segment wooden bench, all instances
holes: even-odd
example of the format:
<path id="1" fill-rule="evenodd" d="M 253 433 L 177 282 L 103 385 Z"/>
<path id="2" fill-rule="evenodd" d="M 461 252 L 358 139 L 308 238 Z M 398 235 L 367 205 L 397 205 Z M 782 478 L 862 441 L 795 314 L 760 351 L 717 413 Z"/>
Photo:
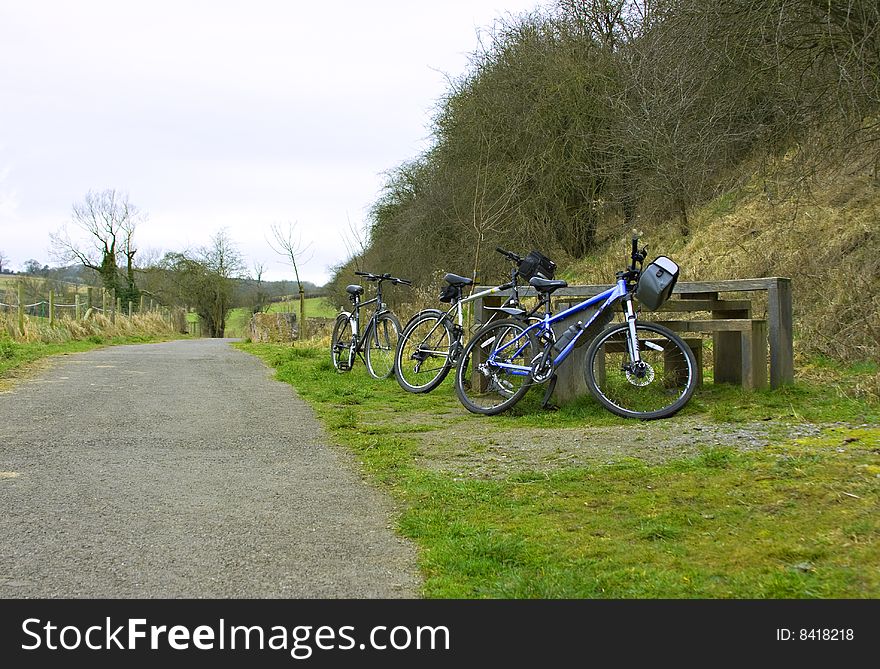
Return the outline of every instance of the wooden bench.
<path id="1" fill-rule="evenodd" d="M 703 334 L 711 334 L 713 342 L 713 382 L 736 383 L 747 389 L 755 389 L 770 386 L 774 388 L 794 382 L 791 283 L 789 278 L 770 277 L 698 282 L 678 282 L 671 297 L 657 312 L 642 312 L 639 318 L 659 322 L 681 334 L 694 352 L 700 368 L 698 381 L 702 383 L 703 353 Z M 562 403 L 587 391 L 583 377 L 584 358 L 587 346 L 575 348 L 560 369 L 554 399 Z M 558 290 L 553 295 L 554 313 L 608 289 L 611 285 L 577 285 Z M 477 322 L 485 322 L 490 312 L 485 308 L 501 305 L 509 294 L 501 293 L 474 301 L 474 314 Z M 756 309 L 752 299 L 722 297 L 725 293 L 766 294 L 766 318 L 754 318 Z M 519 292 L 524 297 L 535 297 L 535 291 L 529 287 Z M 701 313 L 708 313 L 708 317 L 696 317 Z M 489 287 L 477 286 L 475 292 Z M 677 315 L 694 316 L 682 318 L 672 317 Z"/>

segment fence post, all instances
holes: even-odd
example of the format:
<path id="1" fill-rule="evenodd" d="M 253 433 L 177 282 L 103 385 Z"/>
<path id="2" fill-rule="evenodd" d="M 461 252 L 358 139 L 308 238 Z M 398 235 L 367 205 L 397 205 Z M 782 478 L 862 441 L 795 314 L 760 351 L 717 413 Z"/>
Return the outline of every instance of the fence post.
<path id="1" fill-rule="evenodd" d="M 86 311 L 92 308 L 93 304 L 93 289 L 90 285 L 87 289 L 87 294 L 86 296 L 87 300 L 86 307 Z"/>
<path id="2" fill-rule="evenodd" d="M 128 303 L 128 318 L 130 319 L 132 316 L 132 306 L 133 304 L 131 300 L 129 300 Z"/>
<path id="3" fill-rule="evenodd" d="M 299 331 L 299 339 L 302 340 L 306 338 L 305 300 L 305 293 L 301 286 L 299 292 L 299 312 L 300 316 Z"/>
<path id="4" fill-rule="evenodd" d="M 117 307 L 117 303 L 116 292 L 115 288 L 110 289 L 110 297 L 109 295 L 110 303 L 110 312 L 111 314 L 110 319 L 112 324 L 115 324 Z"/>
<path id="5" fill-rule="evenodd" d="M 50 327 L 54 327 L 55 315 L 55 294 L 54 290 L 50 289 L 49 292 L 49 323 Z"/>
<path id="6" fill-rule="evenodd" d="M 81 309 L 80 294 L 77 292 L 74 297 L 75 319 L 77 321 L 79 321 L 81 317 Z"/>
<path id="7" fill-rule="evenodd" d="M 21 335 L 25 335 L 24 320 L 24 296 L 23 283 L 19 280 L 18 287 L 18 321 L 19 331 Z"/>
<path id="8" fill-rule="evenodd" d="M 138 313 L 143 315 L 144 311 L 145 303 L 145 298 L 143 294 L 140 295 L 139 308 Z"/>
<path id="9" fill-rule="evenodd" d="M 154 301 L 151 297 L 150 302 L 150 308 L 149 306 L 150 312 L 153 312 L 155 309 L 154 305 Z"/>
<path id="10" fill-rule="evenodd" d="M 101 301 L 102 299 L 102 314 L 107 317 L 108 307 L 108 294 L 106 288 L 102 288 Z"/>

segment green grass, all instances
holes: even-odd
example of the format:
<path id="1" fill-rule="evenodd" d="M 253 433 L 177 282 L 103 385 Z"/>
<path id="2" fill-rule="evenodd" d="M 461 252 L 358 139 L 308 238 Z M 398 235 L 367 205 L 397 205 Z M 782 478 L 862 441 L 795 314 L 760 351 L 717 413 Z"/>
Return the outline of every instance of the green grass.
<path id="1" fill-rule="evenodd" d="M 374 481 L 401 503 L 398 530 L 418 544 L 427 598 L 851 598 L 880 596 L 880 520 L 880 435 L 878 405 L 842 395 L 832 384 L 800 385 L 778 391 L 744 393 L 735 388 L 707 386 L 679 417 L 649 424 L 625 421 L 609 414 L 588 398 L 553 413 L 539 410 L 540 393 L 534 392 L 510 414 L 489 418 L 470 415 L 457 403 L 448 380 L 431 395 L 407 395 L 392 381 L 371 380 L 360 365 L 348 374 L 335 373 L 324 350 L 288 346 L 243 344 L 239 347 L 263 358 L 312 405 L 334 440 L 353 451 Z M 767 447 L 750 451 L 707 444 L 688 457 L 670 457 L 655 465 L 634 457 L 609 458 L 585 465 L 500 470 L 500 475 L 481 479 L 476 473 L 433 466 L 428 455 L 441 452 L 474 459 L 505 458 L 499 435 L 522 433 L 528 446 L 529 430 L 567 430 L 560 439 L 593 429 L 619 429 L 620 439 L 650 439 L 651 429 L 693 421 L 731 427 L 766 420 L 802 423 L 837 423 L 809 438 L 772 440 Z"/>

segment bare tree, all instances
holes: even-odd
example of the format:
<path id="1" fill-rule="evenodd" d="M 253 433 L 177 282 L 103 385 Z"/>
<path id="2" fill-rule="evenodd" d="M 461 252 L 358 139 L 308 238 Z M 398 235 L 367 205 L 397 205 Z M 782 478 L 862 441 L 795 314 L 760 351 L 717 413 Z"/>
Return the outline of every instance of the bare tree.
<path id="1" fill-rule="evenodd" d="M 128 196 L 113 189 L 109 189 L 99 192 L 89 191 L 82 202 L 73 205 L 71 221 L 75 229 L 73 236 L 65 225 L 58 232 L 50 235 L 53 257 L 64 262 L 78 262 L 98 273 L 104 288 L 115 290 L 122 299 L 133 300 L 137 298 L 134 270 L 134 258 L 137 252 L 133 239 L 136 227 L 143 219 L 141 212 L 129 201 Z M 120 267 L 125 264 L 124 286 L 120 286 Z"/>
<path id="2" fill-rule="evenodd" d="M 264 285 L 263 278 L 262 278 L 265 271 L 265 265 L 255 260 L 252 267 L 254 287 L 251 302 L 251 309 L 252 313 L 260 313 L 267 309 L 269 298 L 269 294 Z"/>
<path id="3" fill-rule="evenodd" d="M 0 250 L 0 272 L 2 272 L 4 265 L 8 262 L 9 258 Z"/>
<path id="4" fill-rule="evenodd" d="M 347 218 L 348 233 L 341 233 L 342 240 L 347 252 L 349 259 L 353 261 L 357 270 L 360 270 L 360 261 L 366 253 L 370 245 L 370 236 L 369 227 L 365 224 L 357 225 L 352 222 L 350 218 Z"/>
<path id="5" fill-rule="evenodd" d="M 303 245 L 301 235 L 296 233 L 296 223 L 288 223 L 285 229 L 276 223 L 271 225 L 272 240 L 267 240 L 270 248 L 278 254 L 284 256 L 293 268 L 296 282 L 298 287 L 300 307 L 299 320 L 300 338 L 304 337 L 306 328 L 305 315 L 305 289 L 299 273 L 299 266 L 305 262 L 302 258 L 304 253 L 310 248 L 311 243 Z"/>

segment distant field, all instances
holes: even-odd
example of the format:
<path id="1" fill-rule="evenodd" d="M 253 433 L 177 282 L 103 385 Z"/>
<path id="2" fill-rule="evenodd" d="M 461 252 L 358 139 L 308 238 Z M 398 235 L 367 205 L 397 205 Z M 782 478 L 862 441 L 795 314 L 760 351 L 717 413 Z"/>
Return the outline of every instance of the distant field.
<path id="1" fill-rule="evenodd" d="M 230 337 L 246 337 L 247 326 L 251 317 L 251 310 L 244 308 L 232 309 L 227 319 L 226 335 Z M 315 297 L 305 299 L 306 318 L 334 318 L 338 311 L 322 297 Z M 287 313 L 292 312 L 298 315 L 299 307 L 298 301 L 274 303 L 269 308 L 269 313 Z M 193 323 L 197 322 L 198 318 L 196 314 L 192 313 L 187 315 L 188 322 Z"/>
<path id="2" fill-rule="evenodd" d="M 307 318 L 334 318 L 338 312 L 324 297 L 315 297 L 305 299 L 305 309 Z M 273 303 L 268 310 L 270 313 L 283 312 L 291 312 L 299 314 L 299 304 L 298 300 L 285 302 Z"/>

